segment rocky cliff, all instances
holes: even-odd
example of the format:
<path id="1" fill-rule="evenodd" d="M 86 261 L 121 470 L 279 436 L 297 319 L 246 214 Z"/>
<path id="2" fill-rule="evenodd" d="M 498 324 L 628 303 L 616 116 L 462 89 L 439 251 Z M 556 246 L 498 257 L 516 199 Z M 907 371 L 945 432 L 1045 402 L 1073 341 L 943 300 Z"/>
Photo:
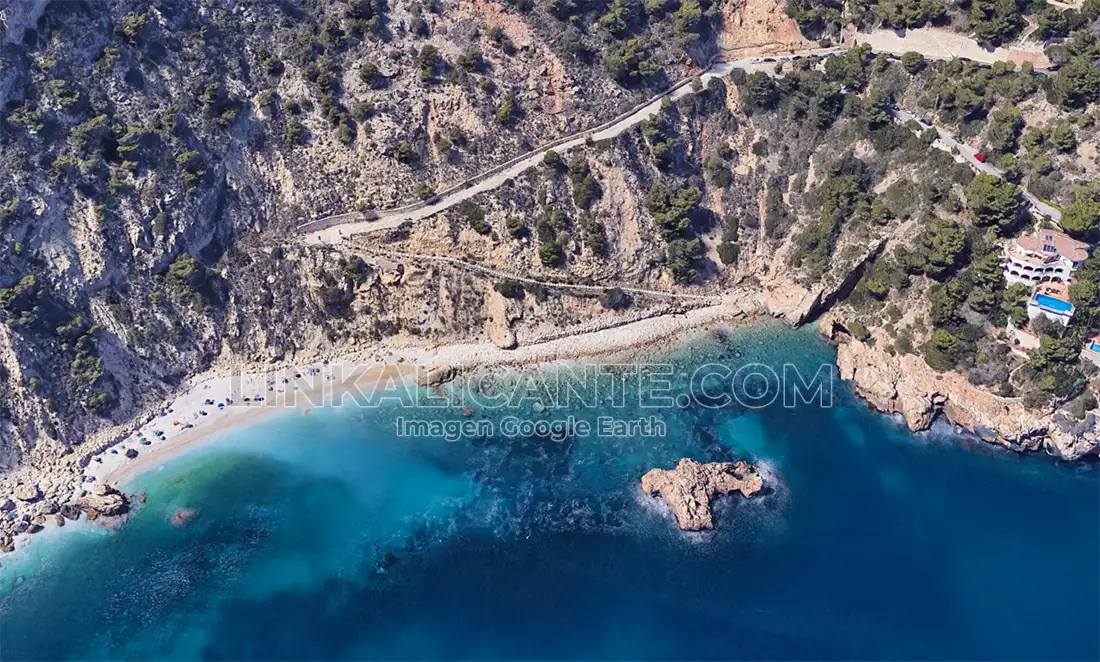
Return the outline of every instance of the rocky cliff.
<path id="1" fill-rule="evenodd" d="M 759 72 L 691 84 L 691 93 L 614 139 L 592 141 L 427 220 L 321 247 L 305 245 L 294 229 L 301 221 L 335 213 L 384 209 L 426 198 L 551 140 L 601 123 L 699 70 L 721 44 L 727 56 L 750 57 L 810 46 L 777 2 L 549 3 L 327 1 L 295 3 L 164 0 L 97 5 L 39 0 L 0 0 L 6 27 L 0 59 L 0 442 L 0 487 L 34 486 L 41 499 L 12 502 L 22 518 L 38 501 L 68 503 L 85 495 L 76 483 L 80 462 L 203 371 L 249 368 L 460 342 L 490 342 L 503 349 L 650 316 L 682 313 L 686 302 L 626 294 L 619 286 L 716 299 L 759 290 L 776 316 L 803 324 L 851 296 L 866 299 L 872 274 L 877 305 L 903 289 L 918 298 L 930 284 L 883 276 L 879 258 L 911 243 L 930 217 L 973 229 L 961 197 L 972 172 L 885 113 L 890 97 L 921 98 L 958 68 L 990 87 L 989 103 L 1039 90 L 1033 74 L 974 72 L 960 65 L 924 78 L 869 52 L 785 62 L 779 81 Z M 1077 457 L 1095 452 L 1095 417 L 1034 416 L 966 384 L 961 375 L 929 375 L 922 360 L 840 338 L 842 367 L 883 411 L 899 411 L 920 428 L 941 412 L 974 429 L 1004 427 L 1004 443 Z M 1095 153 L 1097 130 L 1079 122 L 1082 153 Z M 587 294 L 559 287 L 562 283 L 590 287 Z"/>
<path id="2" fill-rule="evenodd" d="M 958 372 L 937 373 L 921 357 L 911 354 L 893 356 L 876 345 L 855 339 L 833 316 L 821 319 L 821 332 L 836 345 L 839 378 L 852 382 L 858 394 L 879 412 L 902 415 L 911 431 L 929 430 L 936 417 L 942 415 L 953 424 L 964 428 L 986 440 L 1019 451 L 1043 451 L 1066 460 L 1076 460 L 1100 453 L 1100 421 L 1095 412 L 1087 412 L 1083 421 L 1073 421 L 1064 411 L 1032 410 L 1025 407 L 1022 398 L 1004 397 L 969 382 L 966 375 Z"/>

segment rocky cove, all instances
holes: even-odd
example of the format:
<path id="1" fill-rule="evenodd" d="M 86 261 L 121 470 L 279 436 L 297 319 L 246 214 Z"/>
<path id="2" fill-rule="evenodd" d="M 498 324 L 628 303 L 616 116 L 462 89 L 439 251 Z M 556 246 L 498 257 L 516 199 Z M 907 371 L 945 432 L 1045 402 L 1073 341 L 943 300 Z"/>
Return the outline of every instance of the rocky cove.
<path id="1" fill-rule="evenodd" d="M 874 344 L 856 339 L 835 315 L 827 315 L 818 322 L 822 335 L 836 346 L 839 378 L 851 381 L 858 395 L 879 412 L 902 415 L 910 431 L 928 430 L 939 415 L 991 444 L 997 444 L 1018 452 L 1042 451 L 1061 459 L 1074 461 L 1096 457 L 1100 449 L 1100 433 L 1096 411 L 1086 412 L 1084 420 L 1074 421 L 1064 411 L 1052 410 L 1038 411 L 1026 409 L 1021 398 L 1003 397 L 968 382 L 965 373 L 937 373 L 918 355 L 892 355 Z"/>
<path id="2" fill-rule="evenodd" d="M 1077 460 L 1097 454 L 1096 413 L 1076 422 L 1061 411 L 1031 409 L 968 383 L 964 373 L 936 373 L 916 354 L 894 354 L 845 332 L 845 298 L 886 249 L 909 242 L 918 229 L 914 210 L 838 233 L 820 265 L 802 266 L 802 237 L 818 223 L 816 190 L 833 176 L 835 156 L 846 151 L 845 168 L 859 163 L 863 202 L 918 173 L 944 179 L 958 164 L 936 150 L 895 147 L 907 134 L 879 140 L 850 117 L 823 132 L 757 107 L 735 77 L 701 82 L 638 129 L 581 148 L 567 160 L 538 166 L 457 210 L 389 233 L 321 249 L 308 247 L 291 230 L 300 219 L 347 208 L 349 190 L 362 190 L 356 206 L 384 209 L 406 199 L 430 179 L 438 191 L 526 150 L 533 135 L 562 135 L 603 121 L 639 101 L 597 68 L 580 66 L 541 43 L 542 34 L 502 7 L 480 4 L 433 20 L 452 60 L 466 39 L 483 39 L 482 22 L 519 46 L 519 57 L 487 48 L 482 53 L 502 86 L 547 78 L 509 100 L 526 105 L 519 122 L 502 129 L 492 106 L 470 106 L 474 77 L 424 85 L 415 59 L 368 41 L 359 55 L 391 59 L 374 78 L 401 82 L 380 90 L 366 75 L 350 76 L 348 92 L 378 101 L 350 146 L 341 144 L 319 118 L 305 118 L 316 139 L 284 152 L 266 132 L 291 126 L 296 101 L 280 111 L 256 96 L 254 117 L 234 123 L 234 112 L 260 89 L 253 80 L 208 82 L 205 118 L 178 157 L 148 153 L 135 172 L 117 209 L 83 186 L 58 186 L 30 168 L 0 194 L 13 199 L 11 265 L 2 272 L 14 305 L 0 331 L 0 362 L 9 376 L 0 431 L 3 489 L 41 491 L 41 501 L 13 499 L 11 514 L 0 526 L 9 533 L 42 516 L 40 503 L 73 505 L 90 495 L 80 475 L 88 459 L 167 406 L 189 378 L 228 368 L 256 372 L 280 363 L 381 355 L 399 348 L 432 353 L 459 343 L 478 342 L 517 354 L 557 339 L 584 345 L 592 330 L 624 329 L 644 320 L 668 320 L 667 335 L 756 313 L 772 314 L 797 327 L 820 318 L 823 335 L 837 345 L 839 371 L 878 410 L 902 415 L 913 430 L 926 429 L 937 415 L 1005 447 Z M 749 4 L 718 38 L 723 50 L 748 57 L 810 48 L 778 5 Z M 150 41 L 125 45 L 111 93 L 129 99 L 146 48 L 181 26 L 206 21 L 199 15 L 126 15 L 114 8 L 116 23 L 127 22 Z M 149 77 L 156 101 L 128 104 L 118 126 L 149 123 L 129 147 L 141 154 L 172 135 L 170 123 L 139 110 L 183 94 L 182 81 Z M 39 22 L 43 34 L 79 29 L 83 19 L 39 1 L 15 3 L 26 15 L 12 14 L 10 42 Z M 658 297 L 578 295 L 555 281 L 590 290 L 619 285 L 697 299 L 673 304 Z M 277 62 L 290 70 L 268 93 L 316 96 L 297 76 L 316 82 L 307 63 Z M 0 86 L 3 99 L 28 100 L 39 92 L 36 80 L 11 65 Z M 81 143 L 115 144 L 98 116 L 79 124 L 75 112 L 63 122 L 86 134 Z M 69 147 L 43 145 L 36 129 L 17 139 L 27 154 L 52 151 L 63 168 Z M 713 58 L 668 58 L 668 75 L 678 80 Z M 397 257 L 390 248 L 476 265 L 482 272 Z M 264 40 L 248 33 L 225 52 L 268 55 Z M 881 73 L 892 67 L 885 58 L 851 58 L 850 67 Z M 688 236 L 667 243 L 663 224 L 692 226 Z M 57 45 L 42 43 L 43 62 L 70 59 Z M 90 180 L 120 174 L 115 164 L 99 163 Z M 398 41 L 414 55 L 423 35 L 401 34 Z M 694 267 L 668 258 L 683 251 L 696 253 Z M 106 23 L 96 27 L 103 46 L 116 38 Z M 721 300 L 728 313 L 708 315 L 704 303 Z M 171 54 L 168 68 L 188 69 L 183 55 Z M 163 187 L 162 165 L 182 166 Z M 925 205 L 922 214 L 949 215 L 944 207 Z M 59 246 L 41 226 L 69 236 Z M 130 237 L 130 245 L 115 247 L 105 237 Z M 17 58 L 30 71 L 31 47 Z M 193 178 L 185 196 L 175 180 Z M 423 129 L 403 125 L 423 117 Z"/>
<path id="3" fill-rule="evenodd" d="M 509 659 L 524 657 L 533 639 L 556 658 L 570 658 L 562 631 L 597 633 L 615 649 L 588 650 L 588 657 L 639 658 L 643 650 L 669 657 L 721 659 L 734 635 L 745 657 L 766 658 L 768 649 L 797 657 L 807 636 L 812 646 L 888 659 L 918 652 L 926 658 L 995 657 L 1095 658 L 1096 466 L 1077 467 L 975 444 L 959 445 L 941 433 L 917 436 L 858 402 L 844 384 L 835 384 L 836 406 L 713 412 L 701 407 L 668 410 L 669 436 L 654 440 L 577 438 L 571 441 L 480 439 L 457 443 L 395 439 L 386 412 L 327 408 L 251 424 L 136 481 L 131 490 L 149 495 L 119 533 L 104 534 L 81 522 L 37 534 L 26 551 L 3 559 L 0 580 L 5 659 L 84 659 L 226 658 L 364 659 L 412 657 L 408 642 L 441 642 L 472 658 L 490 649 Z M 669 348 L 677 371 L 712 362 L 793 362 L 806 367 L 832 361 L 834 354 L 810 329 L 794 331 L 774 325 L 706 330 Z M 712 532 L 681 532 L 659 496 L 645 495 L 639 480 L 654 468 L 673 472 L 684 457 L 701 466 L 747 459 L 765 486 L 747 499 L 739 493 L 710 499 Z M 957 606 L 983 628 L 960 628 L 928 613 L 947 596 L 963 594 Z M 1003 627 L 1020 604 L 1038 605 L 1029 628 Z M 55 636 L 41 637 L 40 622 L 67 623 Z M 647 358 L 664 360 L 665 347 L 648 347 Z M 699 504 L 694 478 L 682 484 Z M 475 375 L 458 369 L 451 384 Z M 201 514 L 184 524 L 184 507 Z"/>
<path id="4" fill-rule="evenodd" d="M 1005 398 L 970 384 L 960 373 L 935 373 L 918 355 L 893 356 L 873 342 L 859 341 L 845 328 L 840 312 L 829 310 L 814 323 L 822 337 L 836 348 L 837 377 L 850 383 L 857 395 L 880 413 L 901 415 L 911 431 L 928 430 L 938 416 L 988 442 L 1018 452 L 1042 452 L 1072 462 L 1097 456 L 1100 445 L 1095 413 L 1089 412 L 1084 421 L 1073 421 L 1063 412 L 1037 412 L 1026 409 L 1019 398 Z M 43 469 L 29 467 L 6 477 L 10 498 L 5 503 L 6 518 L 0 519 L 0 551 L 11 551 L 15 535 L 37 533 L 44 526 L 79 518 L 82 512 L 91 520 L 104 516 L 104 526 L 117 526 L 117 516 L 126 512 L 133 498 L 103 483 L 86 484 L 79 469 L 94 453 L 65 455 Z M 643 491 L 662 496 L 684 530 L 712 529 L 709 500 L 735 490 L 748 497 L 764 487 L 754 468 L 744 462 L 708 465 L 686 458 L 673 470 L 654 469 L 642 478 Z M 496 359 L 486 355 L 472 361 L 442 361 L 454 353 L 415 358 L 429 367 L 417 374 L 420 387 L 440 388 L 463 373 L 467 376 L 508 364 L 510 360 L 531 365 L 554 360 L 554 343 L 584 348 L 583 335 L 549 342 L 545 352 L 518 351 L 513 344 L 507 350 L 491 343 Z M 770 282 L 761 300 L 766 313 L 791 325 L 809 320 L 819 305 L 836 294 L 820 287 L 811 293 L 794 284 Z M 707 328 L 722 317 L 700 316 L 694 321 L 687 319 L 658 333 L 633 332 L 638 343 L 655 343 L 668 336 Z M 629 342 L 619 346 L 594 344 L 580 355 L 597 356 L 631 346 Z M 796 305 L 776 305 L 776 301 L 795 301 Z M 170 408 L 170 401 L 154 409 Z M 255 365 L 257 371 L 269 366 Z"/>

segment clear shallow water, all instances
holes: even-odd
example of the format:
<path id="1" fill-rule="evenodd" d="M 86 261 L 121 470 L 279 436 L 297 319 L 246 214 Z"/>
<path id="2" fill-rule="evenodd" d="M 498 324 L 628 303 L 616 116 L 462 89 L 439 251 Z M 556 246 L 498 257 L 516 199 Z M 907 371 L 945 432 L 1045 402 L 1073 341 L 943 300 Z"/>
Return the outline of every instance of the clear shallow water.
<path id="1" fill-rule="evenodd" d="M 148 492 L 148 504 L 118 533 L 88 530 L 36 542 L 23 557 L 0 568 L 0 658 L 41 659 L 713 658 L 947 658 L 1094 659 L 1100 656 L 1100 479 L 1095 465 L 1071 466 L 1015 455 L 938 434 L 911 435 L 892 420 L 869 412 L 837 384 L 833 409 L 665 410 L 666 439 L 574 439 L 561 443 L 493 438 L 455 442 L 397 439 L 393 433 L 394 410 L 339 409 L 284 416 L 241 430 L 137 481 L 133 488 Z M 714 534 L 682 534 L 657 502 L 641 494 L 637 478 L 654 465 L 669 467 L 683 455 L 710 461 L 742 456 L 761 462 L 776 488 L 762 499 L 722 501 Z M 810 333 L 770 329 L 710 334 L 673 354 L 678 376 L 703 363 L 793 362 L 813 373 L 832 353 Z M 169 515 L 182 505 L 200 509 L 200 518 L 185 530 L 169 526 Z"/>

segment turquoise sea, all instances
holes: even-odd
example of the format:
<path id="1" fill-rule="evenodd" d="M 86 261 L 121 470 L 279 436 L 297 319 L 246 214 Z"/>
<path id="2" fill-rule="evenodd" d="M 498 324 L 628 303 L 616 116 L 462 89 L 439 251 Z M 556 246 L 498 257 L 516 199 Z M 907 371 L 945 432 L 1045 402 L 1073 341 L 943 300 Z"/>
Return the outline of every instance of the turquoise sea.
<path id="1" fill-rule="evenodd" d="M 0 562 L 0 659 L 86 660 L 557 659 L 1097 659 L 1100 655 L 1100 474 L 1095 464 L 1065 464 L 1040 456 L 1020 456 L 938 430 L 913 436 L 896 420 L 869 412 L 840 382 L 832 384 L 833 405 L 658 409 L 665 437 L 508 439 L 498 435 L 454 441 L 396 437 L 393 422 L 408 410 L 349 407 L 288 413 L 236 431 L 136 480 L 130 489 L 148 492 L 148 503 L 118 532 L 83 525 L 40 540 Z M 661 503 L 641 494 L 639 475 L 687 456 L 706 461 L 744 457 L 760 464 L 772 488 L 764 497 L 720 501 L 714 533 L 679 533 Z M 676 394 L 699 364 L 793 363 L 811 375 L 834 355 L 812 332 L 768 328 L 706 332 L 651 360 L 673 362 Z M 595 409 L 522 411 L 529 418 L 632 416 L 654 412 L 608 406 Z M 169 516 L 185 505 L 201 513 L 189 527 L 173 528 Z M 473 420 L 498 422 L 507 412 L 475 409 Z M 422 415 L 461 421 L 460 411 L 434 409 Z"/>

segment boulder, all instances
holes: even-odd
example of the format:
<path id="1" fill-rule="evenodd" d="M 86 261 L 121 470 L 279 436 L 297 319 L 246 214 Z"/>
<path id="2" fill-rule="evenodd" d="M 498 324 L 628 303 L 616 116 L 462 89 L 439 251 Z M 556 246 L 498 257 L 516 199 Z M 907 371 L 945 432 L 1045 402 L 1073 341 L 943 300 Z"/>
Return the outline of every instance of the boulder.
<path id="1" fill-rule="evenodd" d="M 421 387 L 437 387 L 454 379 L 456 375 L 455 369 L 448 365 L 440 365 L 418 371 L 418 385 Z"/>
<path id="2" fill-rule="evenodd" d="M 128 509 L 128 504 L 124 496 L 115 492 L 104 494 L 91 493 L 80 498 L 77 503 L 87 514 L 88 520 L 94 520 L 98 515 L 111 516 L 123 514 Z"/>
<path id="3" fill-rule="evenodd" d="M 36 485 L 28 484 L 23 484 L 17 485 L 13 491 L 13 496 L 20 501 L 29 502 L 33 502 L 40 498 L 40 491 Z"/>
<path id="4" fill-rule="evenodd" d="M 696 531 L 713 529 L 713 523 L 710 505 L 713 498 L 737 492 L 748 498 L 763 489 L 763 481 L 756 469 L 747 462 L 720 462 L 704 464 L 685 458 L 679 461 L 674 470 L 653 469 L 641 477 L 641 487 L 649 496 L 660 495 L 674 514 L 681 530 Z"/>
<path id="5" fill-rule="evenodd" d="M 15 509 L 16 505 L 14 501 L 9 498 L 5 498 L 0 504 L 0 512 L 10 512 Z"/>
<path id="6" fill-rule="evenodd" d="M 116 492 L 113 488 L 106 484 L 102 483 L 94 483 L 87 489 L 92 495 L 103 496 Z"/>
<path id="7" fill-rule="evenodd" d="M 61 506 L 60 505 L 59 514 L 64 518 L 75 521 L 79 519 L 81 512 L 80 507 L 74 504 L 66 504 Z"/>
<path id="8" fill-rule="evenodd" d="M 793 326 L 797 326 L 803 323 L 810 313 L 819 303 L 821 296 L 820 291 L 810 290 L 799 284 L 785 280 L 779 280 L 771 282 L 764 283 L 763 294 L 765 305 L 772 315 L 785 321 Z"/>
<path id="9" fill-rule="evenodd" d="M 125 455 L 128 459 L 132 459 L 137 457 L 139 453 L 136 449 L 131 449 L 125 450 Z"/>
<path id="10" fill-rule="evenodd" d="M 386 286 L 396 286 L 401 284 L 405 272 L 404 265 L 397 265 L 396 270 L 391 271 L 389 270 L 383 271 L 380 277 L 381 283 Z"/>
<path id="11" fill-rule="evenodd" d="M 59 527 L 63 527 L 66 522 L 65 518 L 60 514 L 54 514 L 53 517 L 55 524 Z"/>

